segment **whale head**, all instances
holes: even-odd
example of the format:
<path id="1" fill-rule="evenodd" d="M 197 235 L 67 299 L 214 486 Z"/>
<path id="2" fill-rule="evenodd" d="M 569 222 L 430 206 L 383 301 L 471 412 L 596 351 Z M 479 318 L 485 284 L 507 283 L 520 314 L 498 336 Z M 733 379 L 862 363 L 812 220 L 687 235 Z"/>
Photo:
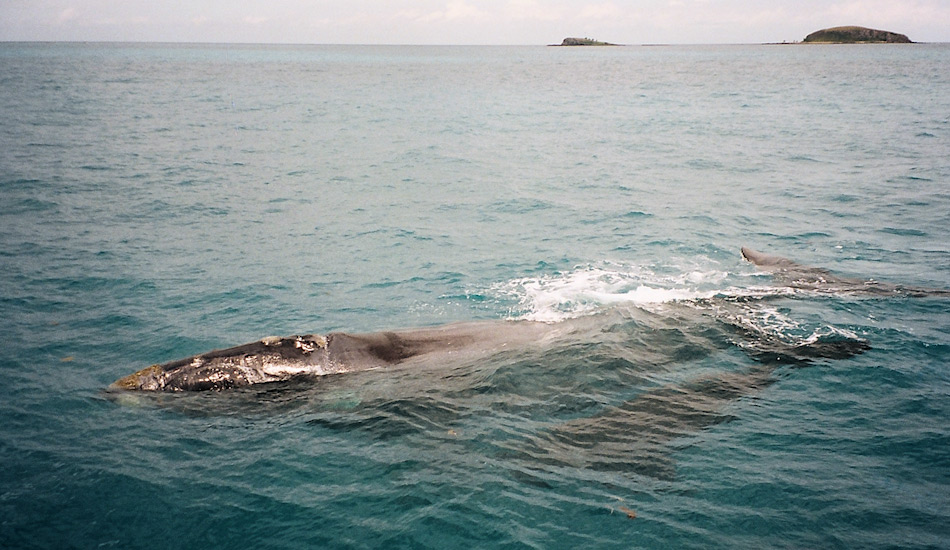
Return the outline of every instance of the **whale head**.
<path id="1" fill-rule="evenodd" d="M 328 339 L 324 336 L 309 334 L 304 336 L 278 337 L 268 337 L 256 342 L 221 350 L 217 350 L 171 362 L 152 365 L 115 381 L 110 385 L 110 389 L 118 391 L 185 391 L 218 390 L 267 382 L 281 381 L 300 375 L 323 375 L 343 368 L 327 360 Z"/>
<path id="2" fill-rule="evenodd" d="M 112 383 L 109 388 L 113 390 L 127 390 L 131 391 L 138 390 L 151 391 L 164 389 L 164 371 L 160 365 L 156 364 L 145 368 L 127 376 L 121 378 Z"/>
<path id="3" fill-rule="evenodd" d="M 110 389 L 128 391 L 184 391 L 217 390 L 263 382 L 279 380 L 285 377 L 272 375 L 263 368 L 265 362 L 273 362 L 283 367 L 280 358 L 250 354 L 210 357 L 206 354 L 160 365 L 153 365 L 117 380 L 110 385 Z"/>

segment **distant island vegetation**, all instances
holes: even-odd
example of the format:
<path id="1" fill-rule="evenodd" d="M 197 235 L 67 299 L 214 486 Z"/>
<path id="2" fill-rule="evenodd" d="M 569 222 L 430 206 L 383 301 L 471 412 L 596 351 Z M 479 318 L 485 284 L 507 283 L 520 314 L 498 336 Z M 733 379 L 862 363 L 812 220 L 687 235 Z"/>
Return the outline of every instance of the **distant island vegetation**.
<path id="1" fill-rule="evenodd" d="M 569 38 L 564 38 L 561 44 L 552 44 L 552 46 L 616 46 L 619 45 L 595 40 L 588 38 L 583 38 L 567 37 Z"/>
<path id="2" fill-rule="evenodd" d="M 887 31 L 879 30 L 856 26 L 842 26 L 824 29 L 814 32 L 805 37 L 803 43 L 830 43 L 845 44 L 868 43 L 913 43 L 906 35 Z"/>
<path id="3" fill-rule="evenodd" d="M 859 26 L 839 26 L 819 30 L 807 35 L 801 43 L 850 44 L 897 43 L 914 43 L 906 35 L 889 31 L 873 29 Z M 590 38 L 567 37 L 559 44 L 549 44 L 549 46 L 621 46 L 617 44 L 600 41 Z"/>

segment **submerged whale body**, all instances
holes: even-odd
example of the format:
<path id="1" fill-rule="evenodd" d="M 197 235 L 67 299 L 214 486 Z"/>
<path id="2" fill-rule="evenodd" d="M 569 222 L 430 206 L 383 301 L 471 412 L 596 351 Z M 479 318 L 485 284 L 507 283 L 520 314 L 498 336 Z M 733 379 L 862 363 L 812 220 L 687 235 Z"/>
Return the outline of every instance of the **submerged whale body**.
<path id="1" fill-rule="evenodd" d="M 487 321 L 451 324 L 439 327 L 361 334 L 336 333 L 264 338 L 244 345 L 213 351 L 166 363 L 153 365 L 118 380 L 109 387 L 113 390 L 142 391 L 189 391 L 218 390 L 287 380 L 299 377 L 313 377 L 401 365 L 417 361 L 434 361 L 496 353 L 505 349 L 558 338 L 574 330 L 576 323 L 544 323 L 529 321 Z M 802 265 L 785 258 L 769 255 L 744 247 L 740 250 L 745 259 L 770 272 L 775 279 L 793 288 L 830 292 L 859 292 L 887 295 L 947 294 L 947 292 L 899 286 L 834 276 L 826 270 Z M 774 356 L 806 361 L 812 358 L 843 358 L 863 351 L 867 347 L 864 341 L 845 340 L 790 343 L 781 341 L 768 334 L 758 333 L 723 314 L 715 319 L 731 327 L 737 338 L 744 341 L 739 346 L 756 360 Z M 717 307 L 728 309 L 724 302 Z"/>

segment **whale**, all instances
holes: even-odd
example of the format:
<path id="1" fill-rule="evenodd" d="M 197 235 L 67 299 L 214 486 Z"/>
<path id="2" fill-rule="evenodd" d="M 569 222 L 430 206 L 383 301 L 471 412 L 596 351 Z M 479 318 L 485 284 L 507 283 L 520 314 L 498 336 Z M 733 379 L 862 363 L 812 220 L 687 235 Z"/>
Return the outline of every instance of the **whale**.
<path id="1" fill-rule="evenodd" d="M 401 365 L 421 360 L 436 361 L 492 354 L 512 346 L 521 346 L 554 338 L 568 328 L 545 323 L 529 321 L 484 321 L 455 323 L 434 327 L 356 334 L 335 332 L 324 335 L 314 334 L 266 337 L 257 341 L 229 348 L 216 350 L 161 364 L 155 364 L 116 380 L 109 388 L 113 390 L 148 391 L 189 391 L 222 390 L 244 386 L 283 381 L 294 378 L 332 375 Z"/>
<path id="2" fill-rule="evenodd" d="M 578 330 L 579 320 L 548 323 L 522 320 L 451 323 L 442 326 L 367 333 L 332 332 L 324 335 L 316 334 L 265 337 L 253 342 L 149 366 L 116 380 L 108 390 L 146 392 L 181 392 L 221 390 L 308 377 L 318 377 L 425 362 L 456 361 L 464 358 L 489 356 L 500 351 L 555 340 Z M 777 282 L 793 288 L 822 292 L 859 292 L 875 295 L 920 296 L 950 294 L 946 291 L 903 286 L 837 276 L 825 269 L 806 266 L 785 258 L 742 247 L 741 254 L 744 259 L 769 272 Z M 730 327 L 745 352 L 757 359 L 778 356 L 793 360 L 808 360 L 815 357 L 849 356 L 863 351 L 865 343 L 819 342 L 791 343 L 780 341 L 772 335 L 752 331 L 743 323 L 741 314 L 728 315 L 729 308 L 736 306 L 727 297 L 719 299 L 715 320 Z"/>
<path id="3" fill-rule="evenodd" d="M 787 258 L 762 252 L 746 247 L 741 247 L 740 251 L 743 259 L 754 264 L 758 268 L 771 274 L 776 282 L 791 288 L 822 293 L 851 294 L 878 296 L 902 296 L 911 297 L 950 296 L 950 290 L 909 286 L 878 281 L 871 279 L 853 278 L 838 276 L 823 268 L 804 265 Z"/>

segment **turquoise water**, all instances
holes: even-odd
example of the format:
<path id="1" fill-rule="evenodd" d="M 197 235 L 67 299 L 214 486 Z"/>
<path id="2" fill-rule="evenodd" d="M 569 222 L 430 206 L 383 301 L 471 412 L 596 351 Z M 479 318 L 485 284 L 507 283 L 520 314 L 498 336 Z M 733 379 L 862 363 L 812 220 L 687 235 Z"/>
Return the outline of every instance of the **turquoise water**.
<path id="1" fill-rule="evenodd" d="M 950 320 L 947 297 L 796 291 L 740 259 L 745 244 L 846 276 L 927 288 L 950 286 L 950 45 L 638 47 L 609 48 L 20 44 L 0 44 L 0 366 L 0 547 L 9 548 L 577 548 L 950 548 Z M 277 334 L 422 327 L 458 321 L 510 319 L 550 322 L 555 337 L 482 355 L 227 392 L 141 397 L 105 393 L 111 381 L 145 366 Z M 836 358 L 777 353 L 768 345 L 807 346 L 827 339 L 867 343 L 869 350 Z"/>

